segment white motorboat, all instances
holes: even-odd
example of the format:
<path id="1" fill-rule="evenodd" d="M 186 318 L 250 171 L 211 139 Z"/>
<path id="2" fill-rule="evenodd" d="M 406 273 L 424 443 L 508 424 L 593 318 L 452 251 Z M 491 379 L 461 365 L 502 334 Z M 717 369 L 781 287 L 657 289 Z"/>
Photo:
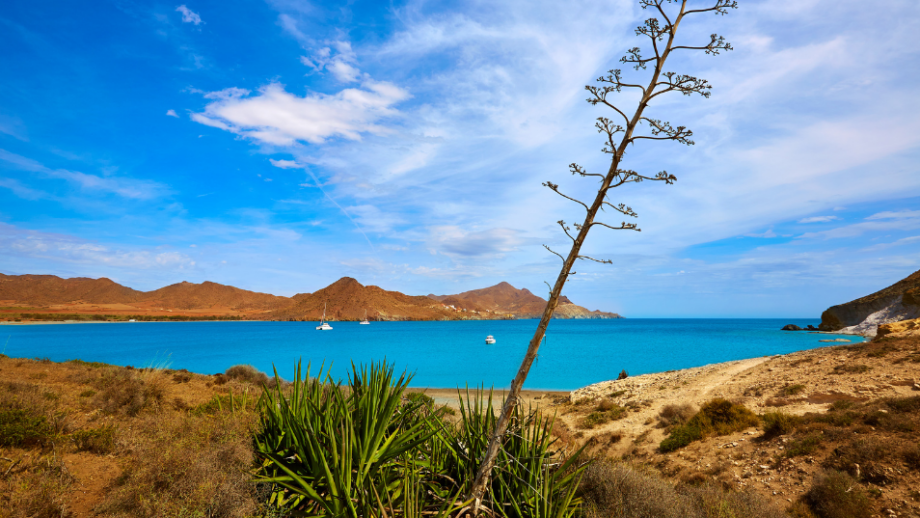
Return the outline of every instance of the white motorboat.
<path id="1" fill-rule="evenodd" d="M 367 312 L 365 309 L 365 315 L 363 320 L 359 322 L 359 324 L 364 325 L 369 325 L 370 323 L 367 319 Z"/>
<path id="2" fill-rule="evenodd" d="M 326 303 L 324 303 L 324 310 L 323 315 L 321 319 L 320 325 L 316 327 L 316 330 L 333 330 L 333 327 L 330 325 L 325 321 Z"/>
<path id="3" fill-rule="evenodd" d="M 496 341 L 492 335 L 488 335 L 485 340 L 485 343 L 488 344 L 495 344 L 496 342 Z"/>

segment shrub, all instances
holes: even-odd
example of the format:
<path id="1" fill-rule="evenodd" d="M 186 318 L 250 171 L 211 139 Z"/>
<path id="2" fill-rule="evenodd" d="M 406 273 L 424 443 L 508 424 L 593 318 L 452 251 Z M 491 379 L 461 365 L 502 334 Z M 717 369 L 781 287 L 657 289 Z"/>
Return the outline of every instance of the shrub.
<path id="1" fill-rule="evenodd" d="M 626 416 L 626 409 L 618 405 L 614 404 L 607 405 L 602 402 L 603 407 L 610 409 L 603 411 L 596 411 L 592 412 L 583 418 L 579 424 L 579 427 L 589 429 L 605 424 L 610 421 L 622 419 Z"/>
<path id="2" fill-rule="evenodd" d="M 107 454 L 112 452 L 115 447 L 115 438 L 116 430 L 113 425 L 106 425 L 101 428 L 81 430 L 73 433 L 69 436 L 73 441 L 76 447 L 77 451 L 87 451 L 100 454 Z"/>
<path id="3" fill-rule="evenodd" d="M 692 418 L 696 411 L 691 405 L 686 404 L 669 404 L 664 406 L 660 411 L 658 417 L 658 428 L 669 428 L 687 423 Z"/>
<path id="4" fill-rule="evenodd" d="M 138 376 L 131 372 L 127 372 L 123 374 L 115 374 L 103 378 L 100 382 L 104 388 L 97 398 L 100 407 L 106 412 L 112 414 L 120 413 L 130 416 L 136 416 L 147 407 L 162 401 L 163 395 L 163 390 L 154 375 L 148 375 Z"/>
<path id="5" fill-rule="evenodd" d="M 847 474 L 836 470 L 829 470 L 817 474 L 807 497 L 812 507 L 818 516 L 822 518 L 870 518 L 872 514 L 872 506 L 869 498 L 854 479 Z"/>
<path id="6" fill-rule="evenodd" d="M 624 368 L 619 374 L 617 380 L 622 380 L 628 378 L 629 374 L 628 373 Z"/>
<path id="7" fill-rule="evenodd" d="M 763 415 L 762 418 L 765 438 L 770 438 L 791 433 L 799 422 L 798 418 L 787 413 L 786 412 L 769 412 Z"/>
<path id="8" fill-rule="evenodd" d="M 268 382 L 268 376 L 264 373 L 259 371 L 250 365 L 235 365 L 226 370 L 224 374 L 228 379 L 235 379 L 239 381 L 262 385 Z"/>
<path id="9" fill-rule="evenodd" d="M 758 425 L 760 421 L 758 417 L 747 408 L 740 404 L 733 403 L 724 399 L 718 398 L 710 401 L 703 405 L 697 414 L 692 417 L 686 424 L 674 428 L 669 435 L 660 445 L 660 451 L 669 452 L 683 447 L 694 441 L 713 436 L 719 436 L 743 430 L 749 427 Z"/>
<path id="10" fill-rule="evenodd" d="M 832 456 L 826 460 L 825 465 L 830 468 L 848 473 L 863 480 L 875 483 L 884 483 L 888 481 L 890 476 L 883 462 L 891 456 L 897 453 L 899 449 L 894 441 L 865 437 L 859 437 L 844 445 L 836 447 Z"/>
<path id="11" fill-rule="evenodd" d="M 186 383 L 190 381 L 192 377 L 191 373 L 185 369 L 178 371 L 173 375 L 173 381 L 177 383 Z"/>
<path id="12" fill-rule="evenodd" d="M 793 441 L 785 448 L 785 457 L 790 458 L 810 454 L 817 450 L 822 438 L 819 434 L 810 434 L 808 435 Z"/>
<path id="13" fill-rule="evenodd" d="M 54 427 L 50 424 L 45 416 L 39 415 L 25 409 L 0 410 L 0 446 L 27 446 L 42 445 L 54 439 L 56 435 Z"/>

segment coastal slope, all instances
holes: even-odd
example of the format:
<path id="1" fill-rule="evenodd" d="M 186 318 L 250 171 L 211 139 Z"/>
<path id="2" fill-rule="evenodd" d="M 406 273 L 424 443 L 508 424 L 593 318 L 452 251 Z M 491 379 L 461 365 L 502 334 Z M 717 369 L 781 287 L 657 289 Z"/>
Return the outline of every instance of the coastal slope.
<path id="1" fill-rule="evenodd" d="M 847 303 L 834 306 L 823 312 L 819 328 L 823 331 L 834 331 L 871 336 L 876 334 L 878 325 L 920 317 L 920 269 L 904 279 L 888 287 L 874 293 Z"/>
<path id="2" fill-rule="evenodd" d="M 272 313 L 270 318 L 279 320 L 314 321 L 319 320 L 325 310 L 327 319 L 336 321 L 349 320 L 354 321 L 363 319 L 366 313 L 368 318 L 374 320 L 457 320 L 456 312 L 447 310 L 439 302 L 423 296 L 411 296 L 395 291 L 387 291 L 377 286 L 365 286 L 351 277 L 343 277 L 334 283 L 311 294 L 299 294 L 295 296 L 296 302 L 292 305 Z"/>
<path id="3" fill-rule="evenodd" d="M 502 315 L 512 318 L 539 318 L 545 309 L 547 301 L 524 288 L 518 290 L 506 281 L 493 286 L 452 295 L 428 295 L 429 298 L 439 301 L 447 305 L 488 314 Z M 553 318 L 584 319 L 594 319 L 623 318 L 618 314 L 590 310 L 574 304 L 566 297 L 562 295 Z"/>

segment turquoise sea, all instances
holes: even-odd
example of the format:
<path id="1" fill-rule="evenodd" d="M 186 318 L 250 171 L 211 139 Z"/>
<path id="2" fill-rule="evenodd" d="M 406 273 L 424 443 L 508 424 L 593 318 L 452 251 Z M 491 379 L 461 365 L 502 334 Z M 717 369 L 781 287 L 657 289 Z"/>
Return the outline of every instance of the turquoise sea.
<path id="1" fill-rule="evenodd" d="M 507 389 L 538 323 L 537 319 L 507 321 L 405 322 L 372 322 L 370 326 L 351 322 L 332 322 L 334 331 L 315 331 L 316 322 L 157 322 L 0 326 L 0 344 L 6 343 L 4 354 L 14 357 L 39 357 L 59 361 L 78 359 L 139 367 L 168 363 L 168 367 L 206 374 L 221 372 L 236 364 L 250 364 L 270 374 L 274 364 L 283 378 L 291 378 L 297 360 L 317 366 L 331 363 L 334 375 L 344 377 L 352 363 L 386 360 L 415 374 L 412 386 L 445 388 L 484 385 Z M 841 336 L 779 331 L 784 324 L 817 325 L 818 320 L 798 319 L 624 319 L 616 320 L 553 320 L 525 389 L 570 390 L 600 381 L 614 379 L 623 368 L 633 375 L 699 366 L 713 363 L 786 353 L 828 345 L 817 341 Z M 494 334 L 497 344 L 485 345 L 484 338 Z M 843 336 L 856 342 L 860 337 Z"/>

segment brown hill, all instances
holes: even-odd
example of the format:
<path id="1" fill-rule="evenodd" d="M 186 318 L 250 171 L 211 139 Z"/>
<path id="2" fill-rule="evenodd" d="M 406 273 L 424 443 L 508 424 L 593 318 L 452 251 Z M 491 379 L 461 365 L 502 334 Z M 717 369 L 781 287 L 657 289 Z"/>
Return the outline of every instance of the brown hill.
<path id="1" fill-rule="evenodd" d="M 66 279 L 51 275 L 0 275 L 0 300 L 39 306 L 44 306 L 52 304 L 70 303 L 79 301 L 97 304 L 110 304 L 129 303 L 135 301 L 144 293 L 121 285 L 106 278 L 92 279 L 83 277 Z"/>
<path id="2" fill-rule="evenodd" d="M 499 315 L 510 315 L 516 318 L 540 318 L 548 302 L 525 288 L 517 289 L 505 281 L 492 287 L 469 291 L 454 295 L 429 295 L 429 298 L 460 308 Z M 574 304 L 566 297 L 562 295 L 553 318 L 622 318 L 617 314 L 597 311 L 593 312 Z"/>
<path id="3" fill-rule="evenodd" d="M 297 302 L 292 306 L 273 312 L 270 317 L 274 319 L 315 321 L 320 319 L 323 313 L 325 303 L 327 319 L 333 321 L 351 320 L 361 320 L 367 311 L 368 319 L 393 320 L 451 320 L 460 318 L 455 311 L 449 311 L 443 308 L 441 303 L 424 296 L 410 296 L 394 291 L 388 291 L 376 286 L 364 286 L 351 277 L 345 277 L 326 287 L 311 294 L 296 295 Z"/>
<path id="4" fill-rule="evenodd" d="M 243 311 L 259 310 L 264 311 L 275 310 L 290 306 L 292 302 L 291 298 L 245 290 L 234 287 L 206 281 L 200 284 L 196 284 L 183 281 L 157 290 L 145 293 L 138 300 L 148 305 L 182 309 L 207 309 L 216 307 L 227 308 Z"/>
<path id="5" fill-rule="evenodd" d="M 859 326 L 863 324 L 867 327 L 888 322 L 920 317 L 920 269 L 904 279 L 877 292 L 844 304 L 834 306 L 824 311 L 819 328 L 824 331 L 834 331 L 853 326 Z"/>
<path id="6" fill-rule="evenodd" d="M 210 282 L 198 284 L 183 282 L 148 292 L 144 292 L 125 287 L 106 278 L 95 279 L 79 278 L 64 279 L 53 275 L 27 275 L 11 276 L 0 274 L 0 300 L 11 303 L 45 307 L 56 305 L 81 303 L 110 305 L 121 304 L 142 310 L 158 307 L 186 310 L 202 310 L 216 308 L 244 311 L 265 311 L 278 309 L 293 304 L 290 298 L 255 292 Z"/>

